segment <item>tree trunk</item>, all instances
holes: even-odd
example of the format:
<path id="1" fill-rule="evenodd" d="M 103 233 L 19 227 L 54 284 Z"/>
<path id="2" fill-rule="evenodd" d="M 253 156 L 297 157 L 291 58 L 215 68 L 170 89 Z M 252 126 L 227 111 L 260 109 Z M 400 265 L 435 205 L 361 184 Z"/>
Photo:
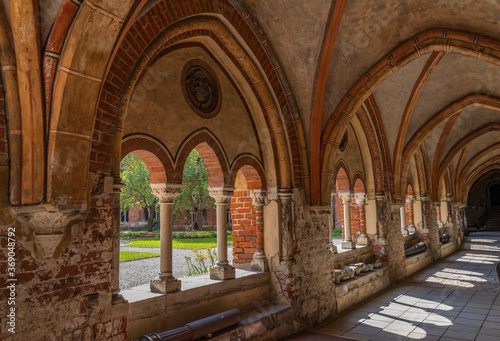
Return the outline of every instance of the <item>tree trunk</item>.
<path id="1" fill-rule="evenodd" d="M 147 207 L 149 214 L 148 216 L 147 227 L 148 232 L 152 232 L 152 225 L 154 218 L 154 206 L 151 206 Z"/>

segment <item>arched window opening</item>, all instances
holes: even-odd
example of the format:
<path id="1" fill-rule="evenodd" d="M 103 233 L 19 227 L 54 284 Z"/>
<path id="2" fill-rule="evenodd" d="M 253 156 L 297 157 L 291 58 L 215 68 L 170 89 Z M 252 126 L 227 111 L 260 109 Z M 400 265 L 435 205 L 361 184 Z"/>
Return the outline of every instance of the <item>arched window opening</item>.
<path id="1" fill-rule="evenodd" d="M 233 239 L 233 261 L 235 266 L 241 268 L 250 268 L 254 270 L 264 271 L 268 271 L 267 261 L 264 252 L 263 211 L 265 197 L 265 193 L 262 189 L 262 181 L 258 172 L 252 166 L 244 165 L 237 173 L 235 180 L 235 188 L 234 195 L 231 199 L 232 235 Z"/>
<path id="2" fill-rule="evenodd" d="M 365 206 L 367 202 L 366 193 L 366 188 L 364 183 L 361 178 L 357 178 L 354 184 L 354 196 L 351 202 L 351 225 L 352 239 L 357 245 L 364 246 L 369 244 L 368 237 L 366 231 L 366 225 Z"/>
<path id="3" fill-rule="evenodd" d="M 413 188 L 411 184 L 408 184 L 406 194 L 407 192 L 405 203 L 405 225 L 407 229 L 409 235 L 412 235 L 416 233 L 416 229 L 414 223 L 414 193 Z"/>
<path id="4" fill-rule="evenodd" d="M 351 194 L 349 178 L 345 169 L 341 166 L 338 170 L 335 180 L 335 186 L 336 190 L 335 197 L 335 214 L 336 226 L 340 222 L 342 229 L 342 240 L 340 245 L 342 249 L 355 249 L 355 243 L 352 239 L 351 220 L 351 204 L 353 197 Z"/>

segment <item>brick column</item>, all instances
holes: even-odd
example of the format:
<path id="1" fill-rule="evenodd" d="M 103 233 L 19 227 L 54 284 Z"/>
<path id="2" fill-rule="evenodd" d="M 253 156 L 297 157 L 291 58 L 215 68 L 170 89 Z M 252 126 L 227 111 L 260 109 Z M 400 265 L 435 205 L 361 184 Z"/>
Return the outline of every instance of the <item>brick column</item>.
<path id="1" fill-rule="evenodd" d="M 112 304 L 118 304 L 126 301 L 120 293 L 119 295 L 120 290 L 119 285 L 119 267 L 120 245 L 120 220 L 121 216 L 120 209 L 120 196 L 121 190 L 125 185 L 121 181 L 121 177 L 115 177 L 113 180 L 113 187 L 112 202 L 113 206 L 112 229 L 112 247 L 113 253 L 111 267 L 111 283 L 110 283 L 112 295 Z"/>
<path id="2" fill-rule="evenodd" d="M 357 241 L 358 246 L 359 245 L 368 245 L 369 241 L 368 237 L 366 233 L 366 221 L 365 212 L 366 198 L 366 194 L 364 193 L 356 193 L 355 196 L 356 204 L 358 205 L 359 215 L 359 224 L 361 233 Z"/>
<path id="3" fill-rule="evenodd" d="M 256 233 L 256 247 L 257 251 L 255 252 L 254 257 L 251 263 L 251 269 L 258 271 L 268 271 L 268 264 L 267 259 L 265 255 L 264 248 L 264 242 L 263 219 L 263 208 L 265 204 L 266 200 L 266 191 L 261 189 L 251 190 L 250 195 L 252 199 L 252 203 L 255 209 Z"/>
<path id="4" fill-rule="evenodd" d="M 221 280 L 234 279 L 235 277 L 235 270 L 233 266 L 229 265 L 227 254 L 227 207 L 230 200 L 234 193 L 234 187 L 210 187 L 209 192 L 210 196 L 214 198 L 216 202 L 217 238 L 217 257 L 218 259 L 215 266 L 210 269 L 210 279 L 223 279 Z"/>
<path id="5" fill-rule="evenodd" d="M 355 244 L 352 240 L 351 231 L 350 207 L 352 198 L 351 193 L 340 193 L 339 195 L 343 203 L 344 213 L 344 239 L 341 245 L 342 249 L 354 249 L 356 248 Z"/>
<path id="6" fill-rule="evenodd" d="M 291 264 L 295 263 L 293 252 L 294 244 L 292 232 L 292 211 L 291 198 L 293 194 L 290 190 L 286 189 L 278 191 L 278 197 L 280 205 L 281 219 L 280 218 L 281 232 L 281 257 L 280 264 Z"/>
<path id="7" fill-rule="evenodd" d="M 406 198 L 406 206 L 405 204 L 406 212 L 406 218 L 408 222 L 408 227 L 407 225 L 408 233 L 411 234 L 415 234 L 416 232 L 416 228 L 414 224 L 414 211 L 413 207 L 414 197 L 413 195 L 407 195 Z"/>
<path id="8" fill-rule="evenodd" d="M 151 184 L 152 194 L 159 198 L 160 206 L 160 269 L 159 276 L 150 282 L 150 288 L 153 293 L 166 293 L 180 291 L 181 287 L 181 281 L 175 278 L 172 271 L 173 270 L 172 263 L 173 256 L 172 239 L 173 211 L 173 199 L 182 192 L 182 185 L 178 184 Z"/>

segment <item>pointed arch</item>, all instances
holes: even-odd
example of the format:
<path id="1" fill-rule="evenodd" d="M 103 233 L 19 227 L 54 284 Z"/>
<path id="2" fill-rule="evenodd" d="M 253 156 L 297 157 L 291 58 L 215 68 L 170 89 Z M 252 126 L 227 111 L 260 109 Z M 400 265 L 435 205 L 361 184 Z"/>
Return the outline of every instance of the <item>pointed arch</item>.
<path id="1" fill-rule="evenodd" d="M 322 165 L 328 164 L 330 158 L 334 157 L 338 145 L 349 122 L 355 113 L 363 103 L 378 87 L 382 82 L 399 69 L 416 59 L 430 52 L 442 52 L 459 54 L 487 61 L 496 65 L 500 65 L 499 49 L 500 43 L 492 39 L 473 34 L 444 29 L 433 29 L 421 33 L 394 49 L 362 76 L 346 95 L 330 118 L 324 130 L 321 141 L 321 151 L 320 156 Z M 321 196 L 320 192 L 322 188 L 320 171 L 323 167 L 316 169 L 314 164 L 311 164 L 311 185 L 313 196 L 313 202 L 318 201 Z"/>
<path id="2" fill-rule="evenodd" d="M 167 179 L 167 173 L 173 169 L 173 163 L 170 154 L 165 146 L 162 145 L 161 142 L 151 137 L 143 135 L 130 135 L 132 136 L 125 137 L 122 143 L 121 152 L 121 158 L 125 157 L 128 153 L 133 153 L 141 158 L 141 159 L 146 165 L 150 173 L 151 183 L 167 183 L 169 179 Z"/>
<path id="3" fill-rule="evenodd" d="M 200 154 L 207 169 L 209 186 L 212 187 L 220 187 L 230 185 L 230 171 L 227 156 L 220 142 L 211 132 L 206 129 L 201 129 L 188 136 L 180 146 L 176 155 L 175 168 L 172 172 L 167 174 L 173 181 L 175 178 L 175 183 L 181 183 L 184 166 L 188 156 L 195 148 Z"/>
<path id="4" fill-rule="evenodd" d="M 338 195 L 338 193 L 351 192 L 351 181 L 349 175 L 349 170 L 344 160 L 340 159 L 335 168 L 332 184 L 333 183 L 335 187 L 335 191 Z"/>
<path id="5" fill-rule="evenodd" d="M 230 186 L 234 187 L 234 185 L 238 172 L 241 170 L 245 177 L 247 181 L 248 189 L 262 189 L 266 188 L 266 185 L 264 169 L 262 165 L 254 155 L 248 154 L 241 154 L 234 160 L 231 166 L 231 179 Z"/>

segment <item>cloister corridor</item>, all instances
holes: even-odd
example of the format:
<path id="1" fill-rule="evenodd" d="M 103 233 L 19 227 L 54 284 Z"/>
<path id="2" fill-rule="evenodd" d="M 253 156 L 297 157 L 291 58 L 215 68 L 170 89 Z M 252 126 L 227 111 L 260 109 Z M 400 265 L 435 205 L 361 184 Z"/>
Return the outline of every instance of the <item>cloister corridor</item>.
<path id="1" fill-rule="evenodd" d="M 471 232 L 466 240 L 462 249 L 439 262 L 424 269 L 393 288 L 368 301 L 333 321 L 329 321 L 305 333 L 288 338 L 287 340 L 371 340 L 375 341 L 404 340 L 438 340 L 443 341 L 462 340 L 495 341 L 500 339 L 500 285 L 496 271 L 496 265 L 500 259 L 500 232 Z"/>

